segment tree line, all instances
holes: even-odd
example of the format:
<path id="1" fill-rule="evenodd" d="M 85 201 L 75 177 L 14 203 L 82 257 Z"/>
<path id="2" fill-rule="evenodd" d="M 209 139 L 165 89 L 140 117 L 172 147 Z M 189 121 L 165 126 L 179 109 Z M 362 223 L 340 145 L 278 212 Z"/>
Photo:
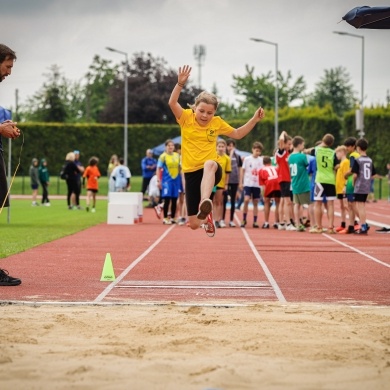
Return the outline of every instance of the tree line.
<path id="1" fill-rule="evenodd" d="M 169 109 L 167 103 L 173 86 L 177 80 L 177 71 L 169 67 L 164 58 L 155 58 L 149 53 L 140 53 L 133 54 L 126 69 L 124 62 L 120 65 L 96 55 L 87 71 L 79 81 L 73 81 L 66 78 L 57 64 L 51 66 L 45 75 L 45 82 L 39 90 L 27 99 L 26 103 L 17 109 L 17 120 L 31 122 L 84 123 L 123 123 L 124 101 L 124 70 L 127 74 L 128 86 L 128 113 L 129 123 L 175 123 L 175 119 Z M 313 93 L 307 94 L 307 86 L 303 76 L 294 79 L 290 71 L 285 74 L 278 72 L 278 102 L 281 109 L 292 106 L 301 108 L 317 106 L 321 108 L 330 106 L 335 114 L 340 118 L 348 111 L 354 108 L 358 99 L 351 83 L 349 74 L 343 66 L 332 69 L 325 70 L 324 74 L 316 85 Z M 228 104 L 222 100 L 217 113 L 228 120 L 235 119 L 247 119 L 259 104 L 268 110 L 274 109 L 275 77 L 272 72 L 256 75 L 255 68 L 246 64 L 243 75 L 232 75 L 232 88 L 237 97 L 237 102 Z M 194 100 L 201 90 L 190 83 L 184 89 L 180 99 L 183 106 Z M 215 85 L 212 90 L 218 97 L 218 89 Z"/>

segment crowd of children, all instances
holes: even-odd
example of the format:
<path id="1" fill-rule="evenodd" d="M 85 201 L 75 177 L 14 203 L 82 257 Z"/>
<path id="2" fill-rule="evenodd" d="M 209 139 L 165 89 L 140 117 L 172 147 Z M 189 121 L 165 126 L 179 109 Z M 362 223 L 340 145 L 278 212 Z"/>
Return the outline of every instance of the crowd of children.
<path id="1" fill-rule="evenodd" d="M 234 208 L 237 198 L 237 189 L 242 190 L 244 197 L 243 213 L 241 228 L 247 227 L 250 210 L 249 205 L 252 204 L 252 228 L 259 228 L 258 219 L 259 206 L 260 199 L 264 206 L 264 220 L 263 229 L 269 229 L 271 225 L 276 229 L 303 232 L 307 230 L 311 233 L 367 234 L 369 227 L 366 220 L 365 204 L 371 191 L 372 180 L 376 175 L 375 167 L 367 155 L 368 141 L 349 137 L 337 148 L 333 150 L 334 136 L 328 133 L 313 148 L 305 149 L 305 141 L 301 136 L 290 137 L 286 132 L 282 132 L 274 156 L 262 156 L 263 145 L 259 142 L 254 142 L 251 154 L 243 160 L 235 154 L 227 151 L 227 144 L 235 146 L 235 142 L 221 140 L 217 141 L 217 153 L 221 157 L 222 177 L 220 181 L 215 187 L 212 194 L 214 219 L 216 228 L 226 228 L 225 217 L 227 201 L 230 197 L 231 211 L 229 226 L 234 228 Z M 166 205 L 170 200 L 169 196 L 164 203 L 164 223 L 175 223 L 175 207 L 168 209 Z M 335 203 L 336 199 L 340 210 L 341 222 L 339 226 L 335 226 Z M 231 177 L 233 168 L 236 172 L 233 187 L 229 187 L 229 174 Z M 180 164 L 177 160 L 174 177 L 180 178 Z M 274 221 L 269 220 L 274 205 Z M 156 200 L 156 211 L 161 207 Z M 173 217 L 169 218 L 169 210 Z M 181 213 L 179 221 L 184 217 Z M 327 226 L 323 223 L 326 218 Z M 169 172 L 168 166 L 165 171 Z"/>

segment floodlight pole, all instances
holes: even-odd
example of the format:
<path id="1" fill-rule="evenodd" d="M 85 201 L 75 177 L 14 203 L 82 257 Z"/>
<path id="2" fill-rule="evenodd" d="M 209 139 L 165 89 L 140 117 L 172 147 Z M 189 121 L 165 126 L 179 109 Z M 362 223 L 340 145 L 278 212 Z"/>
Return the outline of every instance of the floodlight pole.
<path id="1" fill-rule="evenodd" d="M 127 53 L 110 47 L 106 47 L 107 50 L 121 54 L 125 56 L 124 82 L 124 157 L 123 155 L 124 161 L 124 163 L 127 167 L 128 163 L 128 63 L 128 55 Z"/>
<path id="2" fill-rule="evenodd" d="M 358 38 L 362 40 L 362 47 L 361 68 L 361 95 L 360 108 L 363 116 L 362 117 L 362 129 L 359 130 L 359 134 L 362 139 L 364 135 L 364 110 L 363 112 L 364 106 L 364 61 L 365 53 L 364 55 L 365 47 L 365 37 L 361 35 L 353 34 L 345 32 L 337 31 L 333 31 L 333 33 L 340 35 L 350 36 L 356 38 Z"/>
<path id="3" fill-rule="evenodd" d="M 196 61 L 197 59 L 198 69 L 198 88 L 201 89 L 201 67 L 205 57 L 206 53 L 206 47 L 203 45 L 196 45 L 198 46 L 194 46 L 194 56 Z"/>
<path id="4" fill-rule="evenodd" d="M 267 41 L 262 39 L 254 38 L 250 38 L 250 40 L 275 46 L 275 115 L 274 136 L 274 147 L 277 148 L 279 135 L 278 124 L 278 43 Z"/>

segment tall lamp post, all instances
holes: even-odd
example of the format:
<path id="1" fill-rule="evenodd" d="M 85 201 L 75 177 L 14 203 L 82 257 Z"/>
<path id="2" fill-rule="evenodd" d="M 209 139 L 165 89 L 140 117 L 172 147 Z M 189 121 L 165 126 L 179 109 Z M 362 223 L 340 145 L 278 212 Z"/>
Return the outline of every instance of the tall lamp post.
<path id="1" fill-rule="evenodd" d="M 128 68 L 128 55 L 127 53 L 110 47 L 106 47 L 107 50 L 121 54 L 125 56 L 124 82 L 124 157 L 123 155 L 124 161 L 124 163 L 127 167 L 128 163 L 128 78 L 127 74 Z"/>
<path id="2" fill-rule="evenodd" d="M 196 61 L 197 59 L 198 69 L 198 88 L 201 89 L 201 67 L 203 63 L 206 53 L 206 47 L 203 45 L 196 45 L 198 46 L 194 46 L 194 56 Z"/>
<path id="3" fill-rule="evenodd" d="M 254 38 L 250 38 L 250 40 L 275 46 L 275 114 L 274 143 L 274 147 L 276 148 L 278 144 L 279 133 L 278 126 L 278 43 L 267 41 L 262 39 Z"/>
<path id="4" fill-rule="evenodd" d="M 361 109 L 356 112 L 356 123 L 357 129 L 361 138 L 364 136 L 364 110 L 363 112 L 364 106 L 364 36 L 360 35 L 353 34 L 345 32 L 337 31 L 333 31 L 334 34 L 349 36 L 356 38 L 358 38 L 362 40 L 362 46 L 361 69 L 361 95 L 360 108 Z"/>

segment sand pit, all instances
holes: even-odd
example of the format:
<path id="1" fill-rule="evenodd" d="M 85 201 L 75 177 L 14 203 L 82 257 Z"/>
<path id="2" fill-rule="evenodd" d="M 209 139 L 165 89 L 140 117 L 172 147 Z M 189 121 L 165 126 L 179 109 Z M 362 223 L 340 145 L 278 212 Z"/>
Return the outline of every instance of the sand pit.
<path id="1" fill-rule="evenodd" d="M 43 305 L 39 306 L 1 305 L 0 332 L 1 340 L 0 359 L 1 389 L 232 389 L 388 389 L 390 378 L 390 307 L 354 307 L 301 304 L 289 305 L 270 303 L 246 307 L 208 307 L 168 305 L 150 306 L 133 305 L 113 306 L 77 306 Z"/>

